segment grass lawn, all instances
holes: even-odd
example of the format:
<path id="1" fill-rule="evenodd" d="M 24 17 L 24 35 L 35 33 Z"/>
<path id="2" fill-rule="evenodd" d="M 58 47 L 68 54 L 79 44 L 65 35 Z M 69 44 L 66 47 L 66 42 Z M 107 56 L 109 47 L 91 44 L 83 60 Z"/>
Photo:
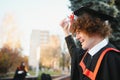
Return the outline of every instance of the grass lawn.
<path id="1" fill-rule="evenodd" d="M 61 75 L 61 71 L 57 71 L 49 70 L 42 70 L 44 71 L 39 71 L 38 80 L 40 80 L 41 76 L 42 73 L 49 74 L 51 76 L 57 76 Z M 12 72 L 10 73 L 5 75 L 0 78 L 13 78 L 14 74 L 14 72 Z M 36 76 L 35 73 L 36 75 L 35 71 L 29 71 L 30 76 Z"/>
<path id="2" fill-rule="evenodd" d="M 61 71 L 57 71 L 47 70 L 41 71 L 40 69 L 39 74 L 40 75 L 43 73 L 53 75 L 60 75 L 61 73 Z M 36 74 L 34 70 L 34 73 L 33 71 L 29 71 L 29 72 L 31 75 L 35 75 Z"/>
<path id="3" fill-rule="evenodd" d="M 57 76 L 61 75 L 61 72 L 59 71 L 45 70 L 43 71 L 39 71 L 38 80 L 41 80 L 40 77 L 41 79 L 41 75 L 42 73 L 49 74 L 51 76 Z M 31 71 L 29 73 L 34 76 L 35 74 L 35 72 Z"/>

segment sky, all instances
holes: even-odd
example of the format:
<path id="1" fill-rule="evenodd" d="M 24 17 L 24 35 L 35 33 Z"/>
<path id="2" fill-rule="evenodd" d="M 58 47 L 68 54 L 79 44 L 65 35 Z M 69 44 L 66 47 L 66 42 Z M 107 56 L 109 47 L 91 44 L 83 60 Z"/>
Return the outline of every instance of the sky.
<path id="1" fill-rule="evenodd" d="M 29 43 L 30 35 L 32 31 L 32 29 L 47 30 L 51 31 L 50 32 L 50 34 L 57 34 L 63 37 L 64 37 L 64 33 L 63 33 L 62 29 L 59 24 L 62 19 L 68 16 L 71 12 L 71 10 L 67 7 L 71 4 L 69 4 L 69 0 L 0 0 L 0 26 L 1 30 L 0 30 L 2 33 L 3 28 L 1 28 L 1 26 L 4 27 L 6 26 L 2 26 L 5 21 L 7 15 L 12 15 L 13 19 L 11 21 L 10 19 L 11 23 L 16 25 L 19 32 L 22 33 L 22 44 L 24 48 L 25 51 L 23 52 L 27 55 L 29 55 Z"/>

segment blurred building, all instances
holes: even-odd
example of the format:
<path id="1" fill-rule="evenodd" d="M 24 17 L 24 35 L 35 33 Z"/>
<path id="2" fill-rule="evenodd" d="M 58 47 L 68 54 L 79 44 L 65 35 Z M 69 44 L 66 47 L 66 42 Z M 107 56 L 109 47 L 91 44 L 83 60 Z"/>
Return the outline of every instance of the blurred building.
<path id="1" fill-rule="evenodd" d="M 50 68 L 54 70 L 60 70 L 60 59 L 62 54 L 61 53 L 61 44 L 60 37 L 57 35 L 49 35 L 51 34 L 47 31 L 35 30 L 33 30 L 31 35 L 30 46 L 29 62 L 29 66 L 33 69 L 31 70 L 35 70 L 38 71 L 37 68 L 38 67 Z"/>
<path id="2" fill-rule="evenodd" d="M 33 30 L 32 31 L 30 43 L 30 49 L 29 62 L 29 66 L 33 69 L 35 69 L 39 62 L 40 54 L 40 46 L 43 45 L 47 45 L 49 41 L 49 32 L 47 31 Z"/>

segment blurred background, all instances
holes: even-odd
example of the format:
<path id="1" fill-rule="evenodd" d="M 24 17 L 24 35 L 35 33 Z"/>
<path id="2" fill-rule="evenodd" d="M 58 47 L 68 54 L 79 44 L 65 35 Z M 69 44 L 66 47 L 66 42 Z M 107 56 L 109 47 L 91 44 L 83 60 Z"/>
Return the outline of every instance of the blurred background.
<path id="1" fill-rule="evenodd" d="M 120 1 L 118 0 L 99 0 L 101 1 L 95 0 L 0 0 L 0 78 L 12 78 L 14 75 L 17 65 L 18 67 L 23 60 L 27 65 L 28 71 L 30 75 L 27 77 L 35 76 L 39 77 L 42 73 L 46 73 L 51 75 L 52 76 L 69 75 L 70 73 L 70 57 L 64 38 L 65 37 L 63 32 L 62 29 L 59 24 L 62 19 L 65 18 L 70 15 L 73 11 L 77 9 L 81 6 L 94 4 L 95 5 L 90 8 L 97 9 L 101 9 L 98 11 L 103 11 L 109 15 L 113 16 L 118 22 L 113 23 L 112 27 L 114 31 L 113 30 L 113 34 L 110 38 L 110 40 L 119 50 L 120 48 L 120 22 L 119 24 L 120 18 L 120 11 L 119 13 L 120 7 Z"/>

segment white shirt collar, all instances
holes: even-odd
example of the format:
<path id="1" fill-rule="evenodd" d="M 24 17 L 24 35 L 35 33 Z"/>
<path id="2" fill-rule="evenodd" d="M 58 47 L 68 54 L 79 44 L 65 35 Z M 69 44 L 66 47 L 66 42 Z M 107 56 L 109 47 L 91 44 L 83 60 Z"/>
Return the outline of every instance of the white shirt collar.
<path id="1" fill-rule="evenodd" d="M 93 49 L 91 49 L 87 52 L 92 56 L 96 54 L 99 50 L 108 44 L 108 38 L 106 38 L 103 40 L 92 48 Z"/>

